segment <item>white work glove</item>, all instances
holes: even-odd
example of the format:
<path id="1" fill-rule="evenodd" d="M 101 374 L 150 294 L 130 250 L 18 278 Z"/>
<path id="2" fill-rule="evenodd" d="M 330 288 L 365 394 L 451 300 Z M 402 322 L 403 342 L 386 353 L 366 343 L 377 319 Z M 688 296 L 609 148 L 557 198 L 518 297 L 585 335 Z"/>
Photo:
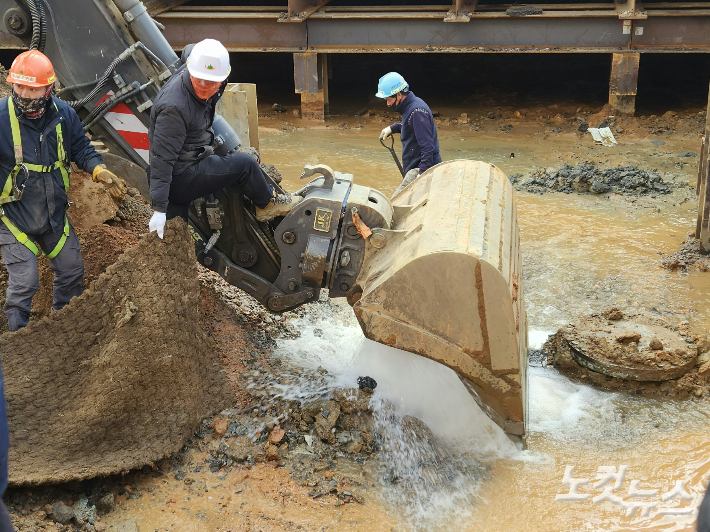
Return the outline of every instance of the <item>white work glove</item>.
<path id="1" fill-rule="evenodd" d="M 163 239 L 164 233 L 164 228 L 166 221 L 166 213 L 154 211 L 154 212 L 149 222 L 149 232 L 157 231 L 159 238 Z"/>
<path id="2" fill-rule="evenodd" d="M 382 130 L 379 138 L 381 139 L 385 139 L 391 136 L 392 136 L 392 131 L 390 125 Z"/>

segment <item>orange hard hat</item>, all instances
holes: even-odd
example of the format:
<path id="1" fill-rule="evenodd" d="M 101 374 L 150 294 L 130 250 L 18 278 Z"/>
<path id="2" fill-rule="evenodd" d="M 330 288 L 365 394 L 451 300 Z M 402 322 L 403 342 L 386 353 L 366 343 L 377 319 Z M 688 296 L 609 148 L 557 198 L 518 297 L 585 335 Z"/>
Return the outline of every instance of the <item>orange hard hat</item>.
<path id="1" fill-rule="evenodd" d="M 50 85 L 56 81 L 56 77 L 53 65 L 49 59 L 41 52 L 37 50 L 30 50 L 24 52 L 17 56 L 13 62 L 8 74 L 7 79 L 7 83 L 16 83 L 32 87 L 42 87 Z"/>

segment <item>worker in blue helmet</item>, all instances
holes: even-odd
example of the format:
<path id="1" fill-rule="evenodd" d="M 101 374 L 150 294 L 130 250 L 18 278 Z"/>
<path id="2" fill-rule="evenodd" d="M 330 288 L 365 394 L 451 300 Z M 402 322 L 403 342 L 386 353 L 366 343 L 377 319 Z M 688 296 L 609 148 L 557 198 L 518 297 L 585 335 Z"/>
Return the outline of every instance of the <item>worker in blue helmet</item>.
<path id="1" fill-rule="evenodd" d="M 394 133 L 399 133 L 402 144 L 402 161 L 405 174 L 404 180 L 395 192 L 396 194 L 432 166 L 442 162 L 440 154 L 437 132 L 432 113 L 427 104 L 413 93 L 409 91 L 409 85 L 401 75 L 396 72 L 390 72 L 379 79 L 377 97 L 385 99 L 387 105 L 402 115 L 402 121 L 382 129 L 380 139 L 388 138 Z"/>

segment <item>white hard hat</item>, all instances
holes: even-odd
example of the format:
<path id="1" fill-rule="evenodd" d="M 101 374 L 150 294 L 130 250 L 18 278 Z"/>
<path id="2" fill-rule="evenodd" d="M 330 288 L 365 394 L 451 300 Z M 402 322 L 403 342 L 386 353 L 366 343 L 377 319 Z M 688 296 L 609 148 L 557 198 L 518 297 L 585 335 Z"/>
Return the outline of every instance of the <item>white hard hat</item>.
<path id="1" fill-rule="evenodd" d="M 194 46 L 187 61 L 187 67 L 190 74 L 197 78 L 210 81 L 217 81 L 222 82 L 227 78 L 231 70 L 228 51 L 219 41 L 212 39 L 205 39 Z"/>

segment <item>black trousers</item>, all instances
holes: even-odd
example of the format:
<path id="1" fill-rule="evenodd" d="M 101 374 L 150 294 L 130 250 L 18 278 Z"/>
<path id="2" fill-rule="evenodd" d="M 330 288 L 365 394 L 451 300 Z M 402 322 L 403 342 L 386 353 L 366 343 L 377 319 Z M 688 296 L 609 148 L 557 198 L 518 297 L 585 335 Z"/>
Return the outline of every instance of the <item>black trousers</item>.
<path id="1" fill-rule="evenodd" d="M 10 516 L 3 502 L 0 499 L 0 532 L 15 532 L 16 529 L 13 527 Z"/>
<path id="2" fill-rule="evenodd" d="M 244 153 L 235 153 L 222 157 L 213 155 L 196 162 L 190 166 L 181 174 L 173 175 L 169 196 L 169 202 L 167 210 L 167 220 L 180 216 L 187 221 L 189 204 L 196 199 L 216 192 L 222 189 L 232 187 L 237 189 L 259 207 L 265 207 L 270 201 L 272 194 L 272 189 L 266 182 L 259 165 L 251 155 Z"/>

